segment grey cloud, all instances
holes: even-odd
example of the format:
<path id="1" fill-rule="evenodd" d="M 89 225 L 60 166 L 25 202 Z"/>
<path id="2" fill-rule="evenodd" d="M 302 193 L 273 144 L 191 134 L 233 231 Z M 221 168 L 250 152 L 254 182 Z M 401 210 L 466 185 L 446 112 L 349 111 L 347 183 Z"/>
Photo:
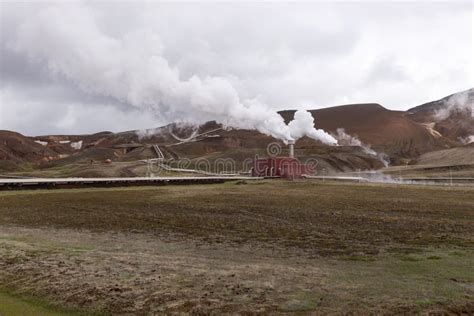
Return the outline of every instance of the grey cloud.
<path id="1" fill-rule="evenodd" d="M 396 58 L 386 56 L 381 58 L 373 64 L 372 69 L 368 72 L 366 84 L 373 84 L 381 81 L 392 82 L 409 82 L 411 77 L 407 74 L 402 65 L 397 62 Z"/>
<path id="2" fill-rule="evenodd" d="M 318 107 L 354 102 L 379 102 L 390 108 L 403 109 L 474 86 L 472 39 L 472 6 L 471 2 L 439 3 L 428 2 L 406 3 L 302 3 L 298 4 L 250 3 L 134 3 L 86 2 L 85 5 L 103 35 L 120 41 L 128 32 L 149 31 L 159 36 L 161 53 L 171 66 L 179 70 L 180 80 L 187 80 L 193 76 L 222 78 L 229 82 L 242 99 L 257 99 L 274 109 Z M 30 61 L 35 58 L 8 48 L 18 39 L 18 28 L 41 10 L 59 3 L 24 3 L 2 2 L 0 60 L 1 80 L 0 129 L 7 128 L 30 134 L 53 132 L 79 132 L 109 129 L 117 130 L 155 126 L 167 122 L 165 118 L 131 107 L 128 100 L 79 88 L 77 83 L 60 73 L 51 74 L 49 64 Z M 56 49 L 64 52 L 71 48 L 59 45 Z M 72 28 L 87 28 L 87 25 L 66 25 Z M 44 39 L 39 37 L 34 39 L 40 47 Z M 186 115 L 185 111 L 176 111 L 175 115 Z M 163 106 L 164 111 L 172 111 Z"/>

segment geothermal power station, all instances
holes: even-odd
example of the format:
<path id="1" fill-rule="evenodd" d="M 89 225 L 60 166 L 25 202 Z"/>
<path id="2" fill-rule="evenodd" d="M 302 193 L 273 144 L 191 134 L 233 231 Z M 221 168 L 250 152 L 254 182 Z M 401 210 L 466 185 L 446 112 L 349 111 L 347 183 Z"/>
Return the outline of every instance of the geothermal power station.
<path id="1" fill-rule="evenodd" d="M 157 315 L 474 315 L 474 92 L 473 1 L 203 1 L 121 1 L 117 0 L 33 1 L 0 0 L 0 316 Z"/>
<path id="2" fill-rule="evenodd" d="M 302 163 L 295 157 L 294 151 L 295 141 L 290 139 L 288 142 L 288 157 L 276 157 L 256 158 L 253 163 L 253 166 L 251 170 L 251 175 L 254 177 L 262 177 L 292 179 L 300 178 L 305 175 L 310 175 L 314 174 L 315 170 L 314 166 Z"/>

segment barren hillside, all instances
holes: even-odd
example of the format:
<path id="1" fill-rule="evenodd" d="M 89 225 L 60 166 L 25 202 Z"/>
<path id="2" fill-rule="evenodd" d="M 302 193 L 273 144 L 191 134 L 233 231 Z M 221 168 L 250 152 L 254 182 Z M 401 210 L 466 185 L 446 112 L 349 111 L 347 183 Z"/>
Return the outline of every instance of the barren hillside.
<path id="1" fill-rule="evenodd" d="M 462 146 L 469 141 L 469 136 L 474 135 L 474 120 L 471 109 L 474 93 L 472 89 L 439 100 L 421 105 L 405 112 L 389 110 L 376 103 L 342 105 L 310 111 L 315 118 L 316 126 L 334 134 L 341 127 L 349 134 L 359 139 L 364 146 L 373 148 L 379 156 L 372 155 L 365 149 L 359 146 L 327 146 L 306 137 L 299 140 L 296 144 L 296 154 L 301 158 L 316 158 L 319 162 L 319 167 L 326 170 L 339 172 L 359 170 L 378 169 L 384 166 L 381 157 L 393 165 L 411 163 L 424 163 L 428 161 L 441 161 L 445 164 L 458 164 L 462 161 L 471 161 L 470 149 Z M 0 170 L 16 170 L 26 167 L 55 168 L 69 165 L 89 163 L 102 163 L 107 160 L 114 162 L 130 162 L 157 157 L 153 145 L 159 145 L 166 160 L 172 162 L 182 159 L 196 160 L 202 158 L 212 161 L 221 158 L 232 158 L 243 168 L 242 164 L 257 155 L 267 155 L 266 148 L 272 141 L 281 144 L 281 155 L 287 155 L 286 148 L 283 143 L 256 131 L 248 130 L 225 129 L 215 122 L 208 122 L 198 127 L 180 126 L 174 124 L 144 131 L 128 131 L 119 133 L 103 132 L 87 135 L 50 135 L 27 137 L 15 132 L 0 131 Z M 293 118 L 294 110 L 280 112 L 287 123 Z"/>
<path id="2" fill-rule="evenodd" d="M 417 164 L 424 165 L 436 165 L 440 166 L 459 165 L 474 165 L 474 146 L 462 146 L 464 147 L 459 147 L 436 151 L 426 153 L 420 156 L 417 160 Z"/>
<path id="3" fill-rule="evenodd" d="M 432 124 L 434 129 L 444 136 L 452 141 L 457 142 L 474 134 L 474 88 L 445 97 L 439 100 L 426 103 L 408 110 L 406 115 L 412 120 L 423 123 Z"/>

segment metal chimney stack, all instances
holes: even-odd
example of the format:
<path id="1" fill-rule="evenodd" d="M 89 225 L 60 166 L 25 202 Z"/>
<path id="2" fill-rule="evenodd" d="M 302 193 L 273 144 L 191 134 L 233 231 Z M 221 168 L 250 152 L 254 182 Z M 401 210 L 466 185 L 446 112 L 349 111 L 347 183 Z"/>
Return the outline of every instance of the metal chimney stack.
<path id="1" fill-rule="evenodd" d="M 290 140 L 288 141 L 289 151 L 289 156 L 290 158 L 294 158 L 294 146 L 295 142 L 294 140 Z"/>

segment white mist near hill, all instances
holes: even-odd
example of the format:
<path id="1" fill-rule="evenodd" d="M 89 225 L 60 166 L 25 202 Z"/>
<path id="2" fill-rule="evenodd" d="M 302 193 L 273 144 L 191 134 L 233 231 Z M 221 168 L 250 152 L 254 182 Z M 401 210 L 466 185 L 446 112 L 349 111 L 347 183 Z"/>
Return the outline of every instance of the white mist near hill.
<path id="1" fill-rule="evenodd" d="M 437 110 L 435 114 L 435 120 L 440 121 L 444 120 L 448 118 L 453 114 L 457 112 L 466 112 L 470 113 L 471 117 L 474 118 L 474 89 L 469 89 L 471 90 L 464 91 L 453 95 L 446 100 L 444 106 Z"/>
<path id="2" fill-rule="evenodd" d="M 351 135 L 347 133 L 344 128 L 338 128 L 335 135 L 333 135 L 339 145 L 348 146 L 357 146 L 363 148 L 364 152 L 368 154 L 376 157 L 387 167 L 390 163 L 388 156 L 383 153 L 379 153 L 372 149 L 370 145 L 365 144 L 356 136 Z"/>
<path id="3" fill-rule="evenodd" d="M 122 37 L 117 38 L 102 30 L 94 15 L 84 6 L 77 4 L 51 6 L 26 19 L 20 28 L 15 41 L 11 46 L 16 52 L 28 55 L 32 61 L 45 64 L 51 73 L 64 77 L 86 92 L 108 96 L 135 107 L 146 109 L 168 121 L 184 121 L 190 123 L 202 123 L 209 120 L 215 120 L 224 125 L 242 129 L 255 129 L 263 133 L 285 141 L 305 135 L 332 145 L 337 141 L 328 134 L 309 125 L 309 118 L 305 111 L 300 111 L 291 126 L 286 125 L 282 117 L 269 107 L 256 99 L 242 99 L 231 83 L 225 77 L 213 76 L 201 77 L 194 75 L 188 78 L 182 78 L 179 69 L 171 65 L 163 55 L 163 46 L 158 35 L 152 31 L 146 30 L 131 32 Z M 302 127 L 296 127 L 301 121 Z"/>

